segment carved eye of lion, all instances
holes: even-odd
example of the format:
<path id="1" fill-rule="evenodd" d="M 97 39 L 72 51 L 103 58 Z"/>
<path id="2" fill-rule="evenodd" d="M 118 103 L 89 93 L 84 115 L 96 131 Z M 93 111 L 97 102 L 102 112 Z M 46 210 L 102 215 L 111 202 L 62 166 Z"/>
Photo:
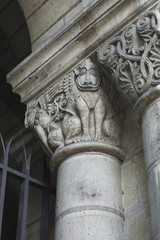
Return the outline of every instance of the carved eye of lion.
<path id="1" fill-rule="evenodd" d="M 80 71 L 80 75 L 82 75 L 86 74 L 86 70 L 87 72 L 86 68 L 82 68 Z"/>
<path id="2" fill-rule="evenodd" d="M 90 74 L 94 76 L 98 75 L 97 74 L 97 73 L 96 69 L 92 68 L 90 68 L 89 71 Z"/>

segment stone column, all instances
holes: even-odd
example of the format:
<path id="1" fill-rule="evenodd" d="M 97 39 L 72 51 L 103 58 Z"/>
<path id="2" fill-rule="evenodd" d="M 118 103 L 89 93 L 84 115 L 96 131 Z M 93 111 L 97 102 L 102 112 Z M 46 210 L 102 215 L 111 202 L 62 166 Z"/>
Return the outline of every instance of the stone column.
<path id="1" fill-rule="evenodd" d="M 123 239 L 122 225 L 123 225 L 122 197 L 121 180 L 121 163 L 118 154 L 121 152 L 117 149 L 111 148 L 107 145 L 103 143 L 93 143 L 87 142 L 85 143 L 79 143 L 69 147 L 67 147 L 63 150 L 56 153 L 56 154 L 52 159 L 53 162 L 58 161 L 62 162 L 58 168 L 57 179 L 56 213 L 56 228 L 55 239 L 60 240 L 75 239 L 79 240 L 84 239 L 88 240 L 97 239 L 111 240 L 118 239 Z"/>
<path id="2" fill-rule="evenodd" d="M 124 158 L 124 154 L 120 148 L 121 142 L 121 133 L 120 120 L 118 114 L 113 107 L 108 94 L 104 92 L 103 79 L 96 65 L 90 59 L 86 59 L 57 83 L 53 85 L 34 101 L 28 104 L 25 122 L 26 126 L 33 128 L 47 153 L 52 156 L 50 163 L 51 171 L 55 172 L 57 170 L 56 220 L 56 225 L 55 240 L 80 240 L 84 239 L 123 240 L 123 214 L 122 199 L 121 176 L 121 162 Z"/>
<path id="3" fill-rule="evenodd" d="M 142 121 L 142 128 L 143 138 L 144 152 L 146 168 L 148 188 L 148 192 L 150 207 L 152 234 L 153 240 L 157 240 L 160 239 L 160 146 L 160 90 L 160 85 L 151 89 L 147 94 L 143 96 L 143 104 L 137 103 L 134 110 L 137 120 Z M 150 98 L 150 103 L 148 106 L 145 97 Z M 146 102 L 146 104 L 144 107 L 144 102 Z"/>
<path id="4" fill-rule="evenodd" d="M 159 6 L 157 6 L 155 10 L 146 13 L 141 17 L 140 17 L 136 23 L 129 26 L 125 29 L 121 35 L 113 39 L 99 50 L 98 55 L 99 61 L 106 71 L 112 72 L 112 81 L 114 81 L 117 88 L 121 95 L 125 97 L 125 102 L 132 107 L 135 118 L 137 122 L 142 128 L 144 149 L 144 153 L 147 177 L 148 185 L 148 192 L 151 218 L 152 238 L 154 240 L 160 239 L 160 146 L 160 84 L 160 19 Z"/>

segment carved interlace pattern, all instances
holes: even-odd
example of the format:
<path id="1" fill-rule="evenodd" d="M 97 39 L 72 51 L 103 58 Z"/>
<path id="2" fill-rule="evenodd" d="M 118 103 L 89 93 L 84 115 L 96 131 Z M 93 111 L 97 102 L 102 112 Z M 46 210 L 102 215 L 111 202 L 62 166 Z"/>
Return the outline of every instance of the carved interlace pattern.
<path id="1" fill-rule="evenodd" d="M 102 47 L 98 52 L 98 58 L 99 62 L 103 65 L 105 69 L 111 71 L 117 87 L 119 91 L 123 93 L 124 96 L 130 104 L 130 105 L 134 105 L 138 98 L 152 86 L 160 84 L 160 14 L 159 10 L 160 6 L 159 4 L 155 11 L 151 11 L 146 13 L 138 19 L 136 23 L 129 26 L 124 30 L 120 36 L 116 37 Z"/>

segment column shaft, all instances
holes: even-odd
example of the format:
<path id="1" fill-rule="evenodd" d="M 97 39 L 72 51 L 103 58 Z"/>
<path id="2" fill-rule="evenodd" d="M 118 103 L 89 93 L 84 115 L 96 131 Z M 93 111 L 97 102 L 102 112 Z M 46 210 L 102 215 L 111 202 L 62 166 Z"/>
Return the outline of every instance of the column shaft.
<path id="1" fill-rule="evenodd" d="M 57 181 L 56 219 L 56 233 L 55 240 L 91 240 L 95 239 L 110 240 L 122 240 L 122 227 L 123 223 L 122 204 L 121 172 L 120 163 L 117 159 L 111 156 L 94 152 L 89 153 L 83 153 L 71 156 L 61 164 L 58 170 Z"/>
<path id="2" fill-rule="evenodd" d="M 159 100 L 148 108 L 143 117 L 142 127 L 143 131 L 143 136 L 144 150 L 145 160 L 147 175 L 148 190 L 149 200 L 151 219 L 152 235 L 152 239 L 155 240 L 159 240 L 160 238 L 160 100 Z"/>

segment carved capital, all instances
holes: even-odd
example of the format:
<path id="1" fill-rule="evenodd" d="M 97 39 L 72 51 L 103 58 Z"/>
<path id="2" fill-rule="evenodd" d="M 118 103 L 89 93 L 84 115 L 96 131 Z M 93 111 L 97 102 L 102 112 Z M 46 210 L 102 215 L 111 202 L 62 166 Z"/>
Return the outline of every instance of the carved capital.
<path id="1" fill-rule="evenodd" d="M 111 40 L 101 48 L 98 52 L 98 60 L 103 67 L 112 74 L 114 80 L 117 88 L 121 95 L 123 95 L 131 106 L 135 106 L 141 97 L 151 89 L 156 89 L 156 86 L 160 84 L 160 10 L 160 5 L 158 5 L 155 10 L 147 12 L 138 19 L 136 23 L 132 24 L 125 29 L 120 36 L 118 36 Z"/>
<path id="2" fill-rule="evenodd" d="M 119 118 L 112 105 L 109 96 L 104 92 L 103 81 L 103 77 L 98 70 L 96 65 L 89 59 L 86 59 L 68 74 L 62 78 L 59 82 L 53 85 L 42 94 L 34 101 L 31 102 L 28 106 L 26 114 L 25 123 L 26 127 L 33 128 L 38 137 L 49 154 L 53 155 L 54 151 L 62 149 L 67 145 L 89 142 L 106 142 L 111 145 L 118 146 L 120 145 L 120 140 L 121 130 L 119 124 Z"/>

